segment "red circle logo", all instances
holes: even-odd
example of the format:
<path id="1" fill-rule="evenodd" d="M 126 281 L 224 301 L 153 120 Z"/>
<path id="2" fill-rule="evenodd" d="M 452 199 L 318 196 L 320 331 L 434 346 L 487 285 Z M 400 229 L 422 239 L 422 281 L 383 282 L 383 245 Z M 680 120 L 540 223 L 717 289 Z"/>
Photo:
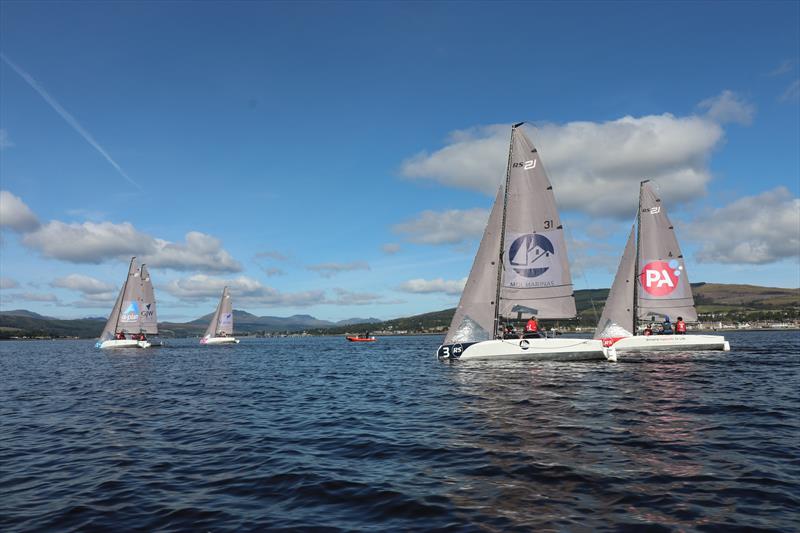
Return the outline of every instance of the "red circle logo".
<path id="1" fill-rule="evenodd" d="M 681 271 L 683 267 L 679 265 L 671 265 L 674 261 L 669 262 L 659 261 L 653 261 L 645 265 L 640 276 L 640 281 L 643 288 L 647 293 L 653 296 L 658 297 L 666 296 L 674 291 L 678 284 Z"/>

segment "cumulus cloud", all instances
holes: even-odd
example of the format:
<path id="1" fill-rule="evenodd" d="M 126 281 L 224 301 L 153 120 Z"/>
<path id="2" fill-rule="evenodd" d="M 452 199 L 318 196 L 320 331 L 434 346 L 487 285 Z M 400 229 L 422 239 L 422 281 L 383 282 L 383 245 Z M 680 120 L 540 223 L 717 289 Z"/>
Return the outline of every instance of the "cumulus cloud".
<path id="1" fill-rule="evenodd" d="M 381 248 L 383 252 L 390 255 L 394 255 L 400 251 L 401 247 L 398 243 L 387 243 L 381 246 Z"/>
<path id="2" fill-rule="evenodd" d="M 442 278 L 438 278 L 430 280 L 420 279 L 414 279 L 406 281 L 400 285 L 399 290 L 404 292 L 420 294 L 437 293 L 442 293 L 450 295 L 460 295 L 467 280 L 466 276 L 465 278 L 458 280 L 445 280 Z"/>
<path id="3" fill-rule="evenodd" d="M 400 234 L 404 234 L 410 242 L 429 244 L 457 244 L 473 238 L 478 238 L 483 234 L 489 215 L 489 210 L 478 208 L 468 210 L 426 211 L 419 214 L 416 218 L 393 226 L 393 231 Z"/>
<path id="4" fill-rule="evenodd" d="M 14 146 L 14 144 L 11 140 L 6 129 L 0 129 L 0 150 L 3 150 L 7 148 Z"/>
<path id="5" fill-rule="evenodd" d="M 241 264 L 222 248 L 221 241 L 215 237 L 199 232 L 193 231 L 186 234 L 184 243 L 174 243 L 159 239 L 154 239 L 155 251 L 141 256 L 142 262 L 154 267 L 167 268 L 178 270 L 199 270 L 209 272 L 240 272 L 242 268 Z"/>
<path id="6" fill-rule="evenodd" d="M 736 94 L 728 89 L 716 96 L 702 101 L 698 105 L 699 109 L 706 109 L 706 115 L 712 120 L 719 123 L 725 123 L 732 122 L 747 125 L 751 125 L 755 112 L 755 106 L 746 102 Z"/>
<path id="7" fill-rule="evenodd" d="M 156 252 L 156 240 L 138 231 L 129 223 L 116 224 L 109 222 L 66 223 L 59 221 L 50 221 L 34 231 L 24 235 L 22 241 L 25 246 L 37 250 L 44 256 L 69 262 L 98 264 L 113 258 Z"/>
<path id="8" fill-rule="evenodd" d="M 335 262 L 317 264 L 306 267 L 309 270 L 314 271 L 326 278 L 332 277 L 341 272 L 360 270 L 370 270 L 369 264 L 364 261 L 354 261 L 356 262 L 344 263 L 333 263 Z"/>
<path id="9" fill-rule="evenodd" d="M 34 230 L 39 227 L 39 222 L 37 217 L 21 199 L 8 191 L 4 190 L 0 190 L 0 228 L 7 228 L 19 232 L 25 232 Z"/>
<path id="10" fill-rule="evenodd" d="M 0 277 L 0 289 L 13 289 L 19 287 L 19 283 L 17 281 L 7 277 Z"/>
<path id="11" fill-rule="evenodd" d="M 283 293 L 271 287 L 266 286 L 257 280 L 245 276 L 229 279 L 214 278 L 203 274 L 197 274 L 184 279 L 173 280 L 158 288 L 179 299 L 185 301 L 196 301 L 215 300 L 219 298 L 225 285 L 229 287 L 235 305 L 250 305 L 272 307 L 278 306 L 301 307 L 314 305 L 325 302 L 325 292 L 320 290 L 313 290 L 291 293 Z"/>
<path id="12" fill-rule="evenodd" d="M 638 184 L 643 179 L 653 179 L 662 185 L 664 199 L 672 205 L 692 200 L 704 194 L 711 176 L 707 163 L 713 150 L 723 140 L 724 132 L 720 123 L 707 116 L 694 115 L 681 117 L 666 113 L 639 117 L 627 116 L 607 122 L 572 122 L 564 124 L 546 124 L 526 132 L 538 147 L 552 182 L 559 206 L 597 216 L 632 217 L 638 200 Z M 433 152 L 423 152 L 406 160 L 401 167 L 401 173 L 408 178 L 431 180 L 448 186 L 477 190 L 493 196 L 505 175 L 510 129 L 509 125 L 488 125 L 453 132 L 443 148 Z M 722 116 L 722 103 L 717 103 L 716 111 Z M 727 104 L 730 117 L 734 106 Z"/>
<path id="13" fill-rule="evenodd" d="M 50 284 L 52 287 L 61 288 L 77 291 L 86 294 L 91 294 L 93 295 L 107 293 L 114 293 L 115 286 L 92 277 L 80 274 L 70 274 L 70 275 L 54 279 Z"/>
<path id="14" fill-rule="evenodd" d="M 759 264 L 771 263 L 784 259 L 800 259 L 800 198 L 794 197 L 786 187 L 779 187 L 754 196 L 743 197 L 724 207 L 716 209 L 692 222 L 689 227 L 690 235 L 701 244 L 701 249 L 696 253 L 698 261 L 710 263 Z"/>
<path id="15" fill-rule="evenodd" d="M 128 258 L 133 255 L 139 256 L 140 261 L 156 267 L 178 270 L 196 270 L 210 272 L 241 272 L 242 266 L 222 246 L 221 241 L 213 236 L 194 231 L 187 233 L 183 243 L 177 243 L 153 237 L 139 231 L 130 223 L 95 222 L 91 221 L 68 223 L 56 220 L 40 224 L 36 216 L 21 199 L 7 191 L 0 191 L 0 225 L 22 233 L 22 242 L 26 247 L 39 251 L 43 256 L 68 262 L 98 264 L 111 259 Z"/>

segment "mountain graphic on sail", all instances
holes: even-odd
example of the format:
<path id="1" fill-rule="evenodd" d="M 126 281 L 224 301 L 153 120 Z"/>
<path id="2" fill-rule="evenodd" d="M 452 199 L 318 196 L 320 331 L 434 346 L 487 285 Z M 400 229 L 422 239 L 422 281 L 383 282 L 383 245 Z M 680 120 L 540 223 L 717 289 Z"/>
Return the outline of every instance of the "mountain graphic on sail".
<path id="1" fill-rule="evenodd" d="M 504 186 L 499 189 L 482 239 L 458 306 L 445 339 L 444 344 L 478 342 L 495 338 L 499 319 L 516 318 L 519 313 L 534 314 L 541 318 L 573 318 L 576 313 L 564 235 L 551 186 L 536 149 L 517 124 L 512 130 L 507 178 Z"/>

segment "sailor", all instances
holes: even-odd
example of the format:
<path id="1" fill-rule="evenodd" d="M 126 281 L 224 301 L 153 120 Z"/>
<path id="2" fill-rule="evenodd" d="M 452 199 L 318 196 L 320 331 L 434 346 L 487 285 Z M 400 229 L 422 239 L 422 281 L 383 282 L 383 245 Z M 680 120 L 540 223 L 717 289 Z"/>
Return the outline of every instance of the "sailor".
<path id="1" fill-rule="evenodd" d="M 524 338 L 540 338 L 541 336 L 539 331 L 539 327 L 538 322 L 535 315 L 532 315 L 528 321 L 525 326 Z"/>
<path id="2" fill-rule="evenodd" d="M 506 326 L 504 338 L 509 339 L 513 338 L 517 338 L 516 330 L 515 329 L 512 323 L 508 323 Z"/>
<path id="3" fill-rule="evenodd" d="M 686 324 L 683 320 L 681 316 L 679 316 L 676 323 L 675 324 L 675 334 L 681 335 L 685 335 L 686 333 Z"/>
<path id="4" fill-rule="evenodd" d="M 662 334 L 666 335 L 670 335 L 674 333 L 673 332 L 672 325 L 668 316 L 666 316 L 664 321 L 662 325 L 663 329 L 662 330 Z"/>
<path id="5" fill-rule="evenodd" d="M 115 335 L 116 340 L 125 340 L 125 333 L 121 331 Z"/>
<path id="6" fill-rule="evenodd" d="M 643 335 L 645 336 L 649 336 L 653 334 L 652 325 L 648 323 L 643 331 Z"/>

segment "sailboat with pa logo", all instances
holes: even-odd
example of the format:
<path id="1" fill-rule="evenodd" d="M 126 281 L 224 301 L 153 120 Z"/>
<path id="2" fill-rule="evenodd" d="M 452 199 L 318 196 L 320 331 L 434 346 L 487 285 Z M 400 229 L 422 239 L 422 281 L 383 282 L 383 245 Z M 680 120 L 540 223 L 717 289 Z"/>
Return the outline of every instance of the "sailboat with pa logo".
<path id="1" fill-rule="evenodd" d="M 617 352 L 679 351 L 696 350 L 730 350 L 730 346 L 723 336 L 686 334 L 686 323 L 697 322 L 697 314 L 685 264 L 674 229 L 653 183 L 646 180 L 641 182 L 637 223 L 631 228 L 621 260 L 594 336 L 607 347 Z M 659 334 L 666 327 L 670 329 Z"/>

